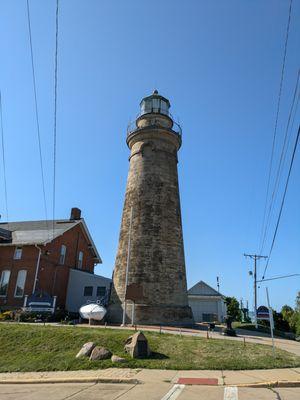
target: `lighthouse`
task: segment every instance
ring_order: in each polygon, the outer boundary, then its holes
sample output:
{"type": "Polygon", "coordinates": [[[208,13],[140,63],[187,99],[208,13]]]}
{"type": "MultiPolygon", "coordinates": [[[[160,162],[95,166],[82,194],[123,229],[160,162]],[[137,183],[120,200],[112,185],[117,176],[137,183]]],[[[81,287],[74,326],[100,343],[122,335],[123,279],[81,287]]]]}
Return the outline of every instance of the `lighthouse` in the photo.
{"type": "Polygon", "coordinates": [[[193,321],[192,311],[188,305],[185,260],[177,167],[178,161],[177,153],[182,143],[182,134],[180,126],[174,121],[170,113],[170,102],[155,90],[151,95],[143,98],[140,104],[140,111],[133,126],[129,126],[126,142],[130,150],[129,163],[129,170],[117,253],[113,275],[113,281],[108,312],[110,322],[128,324],[146,324],[191,325],[193,321]]]}

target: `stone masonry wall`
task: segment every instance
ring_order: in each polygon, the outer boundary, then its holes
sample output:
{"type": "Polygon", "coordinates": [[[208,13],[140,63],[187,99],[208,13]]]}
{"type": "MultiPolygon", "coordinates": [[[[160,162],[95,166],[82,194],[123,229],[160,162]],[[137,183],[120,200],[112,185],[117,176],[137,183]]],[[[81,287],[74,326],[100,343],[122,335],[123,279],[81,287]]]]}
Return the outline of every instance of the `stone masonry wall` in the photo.
{"type": "MultiPolygon", "coordinates": [[[[146,129],[138,133],[128,142],[131,149],[130,164],[121,227],[119,242],[114,272],[109,317],[112,322],[121,322],[123,301],[125,293],[125,280],[129,233],[131,206],[133,207],[133,213],[128,284],[137,283],[143,287],[143,300],[136,303],[135,323],[157,323],[180,324],[192,323],[192,315],[188,303],[181,216],[177,168],[177,153],[180,143],[176,134],[162,129],[146,129]]],[[[129,300],[128,311],[128,321],[131,317],[131,306],[129,300]]]]}

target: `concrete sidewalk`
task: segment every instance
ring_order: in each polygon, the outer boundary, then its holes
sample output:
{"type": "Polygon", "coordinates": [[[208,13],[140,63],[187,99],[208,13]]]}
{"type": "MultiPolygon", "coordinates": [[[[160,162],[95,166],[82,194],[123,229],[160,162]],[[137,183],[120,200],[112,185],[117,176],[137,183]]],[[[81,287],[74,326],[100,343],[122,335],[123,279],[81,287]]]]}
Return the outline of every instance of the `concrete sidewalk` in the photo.
{"type": "Polygon", "coordinates": [[[99,383],[126,383],[130,384],[145,383],[164,383],[169,382],[174,384],[178,382],[179,378],[192,378],[198,380],[200,385],[210,384],[211,380],[216,380],[215,384],[220,386],[229,385],[253,387],[271,387],[280,386],[289,387],[300,386],[300,368],[290,369],[256,370],[235,371],[211,370],[193,370],[185,371],[145,369],[111,368],[101,370],[69,371],[39,372],[29,372],[21,373],[17,372],[0,374],[0,384],[49,383],[86,383],[90,382],[99,383]],[[207,378],[210,381],[206,382],[207,378]]]}

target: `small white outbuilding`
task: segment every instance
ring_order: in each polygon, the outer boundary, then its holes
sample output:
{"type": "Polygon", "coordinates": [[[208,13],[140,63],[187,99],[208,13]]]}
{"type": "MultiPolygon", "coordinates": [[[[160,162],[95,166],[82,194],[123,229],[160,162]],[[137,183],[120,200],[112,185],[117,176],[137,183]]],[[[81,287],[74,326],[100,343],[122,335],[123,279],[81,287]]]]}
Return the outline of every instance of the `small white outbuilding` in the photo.
{"type": "Polygon", "coordinates": [[[226,311],[225,296],[224,296],[204,282],[200,281],[188,290],[188,301],[193,313],[195,323],[196,322],[223,322],[226,315],[226,311]]]}

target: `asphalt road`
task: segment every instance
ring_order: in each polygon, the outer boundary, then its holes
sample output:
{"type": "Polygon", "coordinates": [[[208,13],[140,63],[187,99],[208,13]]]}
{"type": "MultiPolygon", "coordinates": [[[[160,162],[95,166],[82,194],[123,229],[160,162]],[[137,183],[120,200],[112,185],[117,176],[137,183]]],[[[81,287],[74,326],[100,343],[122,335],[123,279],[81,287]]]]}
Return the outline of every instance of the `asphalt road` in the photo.
{"type": "Polygon", "coordinates": [[[195,386],[175,385],[167,382],[158,384],[149,383],[136,385],[128,384],[42,384],[34,384],[0,385],[0,400],[39,400],[43,399],[50,400],[118,400],[192,400],[296,400],[300,400],[300,388],[280,388],[272,389],[250,388],[199,386],[195,386]]]}

